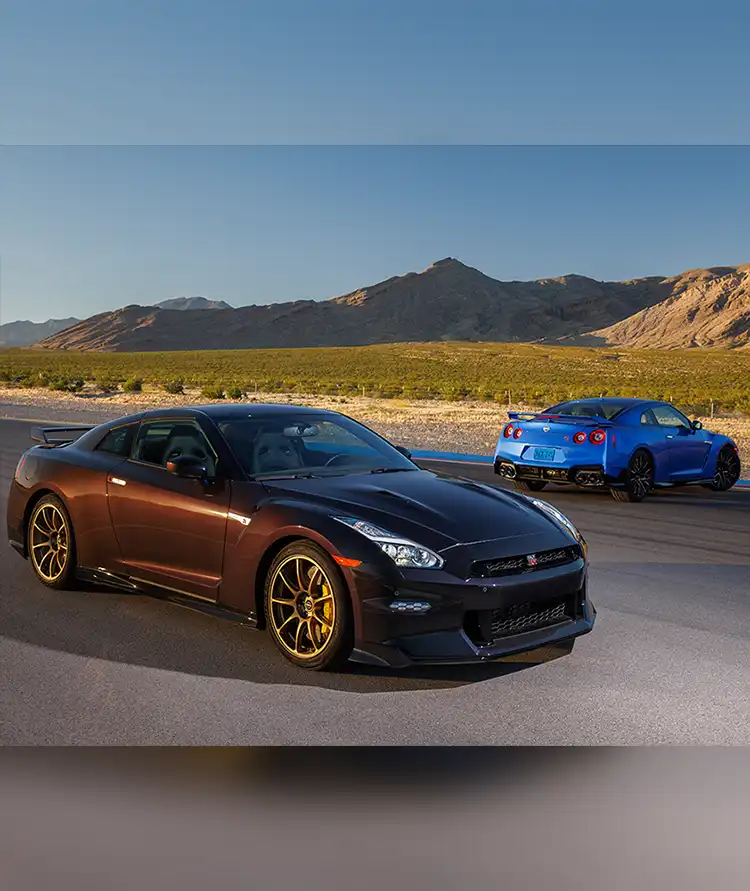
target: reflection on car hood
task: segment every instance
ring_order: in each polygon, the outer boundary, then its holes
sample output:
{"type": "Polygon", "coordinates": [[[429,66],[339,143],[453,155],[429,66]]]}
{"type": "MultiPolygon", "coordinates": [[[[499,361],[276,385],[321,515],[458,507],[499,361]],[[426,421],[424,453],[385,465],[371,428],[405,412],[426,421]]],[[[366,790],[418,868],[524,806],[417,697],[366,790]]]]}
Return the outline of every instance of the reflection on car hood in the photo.
{"type": "Polygon", "coordinates": [[[460,543],[470,543],[540,534],[548,535],[558,529],[561,542],[568,542],[567,535],[522,497],[472,481],[436,474],[429,471],[411,471],[383,475],[357,474],[324,478],[268,481],[263,484],[270,493],[293,493],[294,498],[325,506],[340,515],[366,519],[395,533],[416,539],[434,549],[445,549],[460,543]]]}

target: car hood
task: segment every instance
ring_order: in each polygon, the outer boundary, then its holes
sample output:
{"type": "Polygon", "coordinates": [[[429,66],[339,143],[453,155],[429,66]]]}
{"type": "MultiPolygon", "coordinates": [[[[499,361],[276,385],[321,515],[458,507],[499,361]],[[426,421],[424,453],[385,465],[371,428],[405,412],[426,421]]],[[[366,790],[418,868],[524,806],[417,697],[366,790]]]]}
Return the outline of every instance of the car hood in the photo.
{"type": "Polygon", "coordinates": [[[542,513],[523,497],[473,481],[426,471],[411,471],[385,474],[360,474],[314,479],[263,481],[270,494],[293,496],[295,500],[313,503],[339,515],[364,519],[437,550],[442,550],[460,545],[508,540],[507,552],[515,552],[514,540],[531,536],[539,539],[538,547],[554,547],[570,543],[570,537],[557,524],[542,513]]]}

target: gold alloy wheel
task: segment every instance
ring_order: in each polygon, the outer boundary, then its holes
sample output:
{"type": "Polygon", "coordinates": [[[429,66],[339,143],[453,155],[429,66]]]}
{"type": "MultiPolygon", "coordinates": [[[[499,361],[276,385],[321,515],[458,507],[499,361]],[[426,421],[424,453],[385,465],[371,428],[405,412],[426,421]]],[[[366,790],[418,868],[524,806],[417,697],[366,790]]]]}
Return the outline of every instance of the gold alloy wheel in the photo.
{"type": "Polygon", "coordinates": [[[30,526],[29,547],[32,562],[39,575],[46,581],[51,583],[56,581],[63,575],[68,563],[70,546],[65,518],[59,508],[54,504],[45,501],[33,514],[30,526]]]}
{"type": "Polygon", "coordinates": [[[316,657],[324,650],[330,639],[334,629],[336,611],[332,585],[323,567],[311,557],[304,555],[291,555],[276,568],[270,586],[270,617],[276,637],[286,649],[297,658],[308,659],[316,657]]]}

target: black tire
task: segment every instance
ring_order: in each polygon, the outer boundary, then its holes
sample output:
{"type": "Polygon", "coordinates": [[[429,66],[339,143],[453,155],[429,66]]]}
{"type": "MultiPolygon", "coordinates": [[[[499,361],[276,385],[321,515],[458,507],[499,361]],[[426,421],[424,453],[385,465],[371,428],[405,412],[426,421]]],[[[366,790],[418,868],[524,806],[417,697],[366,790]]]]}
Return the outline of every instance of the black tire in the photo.
{"type": "Polygon", "coordinates": [[[68,590],[76,587],[76,557],[74,533],[72,523],[65,505],[59,497],[51,494],[43,497],[34,505],[26,528],[26,541],[29,560],[38,579],[47,587],[59,590],[68,590]]]}
{"type": "Polygon", "coordinates": [[[714,478],[712,482],[707,484],[702,484],[704,488],[714,491],[726,491],[732,488],[739,479],[741,470],[741,465],[739,457],[735,450],[730,446],[723,446],[716,459],[714,478]]]}
{"type": "Polygon", "coordinates": [[[348,589],[339,569],[327,552],[311,541],[301,540],[289,544],[277,554],[266,576],[264,591],[265,618],[270,636],[281,653],[293,664],[309,670],[334,670],[344,666],[351,654],[354,642],[352,605],[348,589]]]}
{"type": "Polygon", "coordinates": [[[640,448],[632,455],[628,465],[627,474],[627,481],[624,487],[610,489],[614,499],[621,502],[637,503],[643,501],[653,487],[654,481],[654,473],[653,462],[649,453],[640,448]]]}
{"type": "Polygon", "coordinates": [[[522,491],[541,492],[547,485],[546,481],[536,480],[530,480],[514,479],[513,481],[516,488],[522,491]]]}

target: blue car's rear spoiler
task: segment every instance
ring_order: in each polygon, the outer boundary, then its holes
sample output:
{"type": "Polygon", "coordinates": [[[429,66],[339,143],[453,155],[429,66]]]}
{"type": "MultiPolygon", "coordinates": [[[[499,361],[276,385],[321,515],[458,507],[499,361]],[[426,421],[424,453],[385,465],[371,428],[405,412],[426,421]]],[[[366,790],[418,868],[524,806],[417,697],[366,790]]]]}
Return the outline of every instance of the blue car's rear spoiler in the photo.
{"type": "Polygon", "coordinates": [[[586,416],[567,414],[554,414],[527,412],[508,412],[508,416],[510,420],[533,421],[538,421],[554,423],[562,423],[586,426],[595,426],[600,427],[613,426],[613,422],[599,416],[592,415],[586,416]]]}
{"type": "Polygon", "coordinates": [[[84,433],[94,429],[93,426],[58,426],[60,427],[42,428],[33,428],[31,434],[32,441],[52,445],[60,445],[69,444],[77,439],[84,433]]]}

